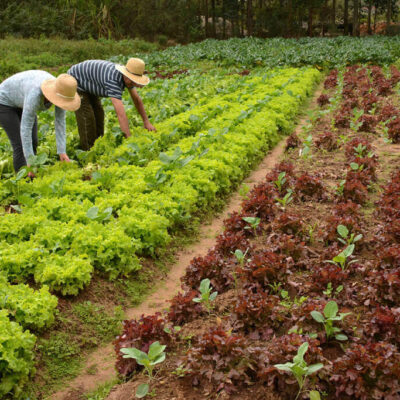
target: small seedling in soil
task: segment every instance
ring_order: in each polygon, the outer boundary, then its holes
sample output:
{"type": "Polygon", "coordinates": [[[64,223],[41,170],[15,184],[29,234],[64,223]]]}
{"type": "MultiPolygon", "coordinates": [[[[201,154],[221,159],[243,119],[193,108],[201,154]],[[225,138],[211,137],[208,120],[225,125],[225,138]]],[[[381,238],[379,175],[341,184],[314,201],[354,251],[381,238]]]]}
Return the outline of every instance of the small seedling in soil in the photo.
{"type": "Polygon", "coordinates": [[[337,228],[337,231],[340,236],[338,240],[345,245],[350,245],[355,243],[362,239],[363,235],[361,234],[355,235],[355,233],[350,234],[349,236],[349,231],[347,227],[343,225],[339,224],[337,228]]]}
{"type": "MultiPolygon", "coordinates": [[[[304,342],[299,348],[297,354],[293,359],[293,362],[288,362],[284,364],[277,364],[273,366],[280,370],[292,373],[296,379],[299,386],[299,390],[295,399],[297,400],[302,392],[306,382],[307,377],[323,368],[323,364],[319,363],[310,365],[307,365],[307,363],[304,359],[304,355],[307,351],[309,346],[309,342],[304,342]]],[[[320,398],[319,392],[314,390],[309,392],[310,399],[315,400],[320,398]]]]}
{"type": "Polygon", "coordinates": [[[283,198],[276,198],[274,199],[278,201],[277,205],[279,202],[284,209],[293,199],[292,194],[293,192],[290,188],[289,190],[288,188],[287,193],[283,198]]]}
{"type": "MultiPolygon", "coordinates": [[[[238,249],[232,254],[234,254],[240,266],[243,268],[244,265],[246,261],[246,254],[247,256],[248,248],[243,254],[243,251],[239,249],[238,249]]],[[[238,278],[235,270],[233,268],[232,273],[232,275],[234,279],[234,284],[236,290],[239,286],[238,278]]],[[[250,261],[250,259],[247,260],[248,261],[250,261]]]]}
{"type": "Polygon", "coordinates": [[[186,376],[186,374],[190,371],[186,368],[185,368],[183,364],[181,364],[177,366],[177,367],[173,372],[172,370],[172,374],[176,375],[177,377],[182,378],[186,376]]]}
{"type": "Polygon", "coordinates": [[[289,309],[294,305],[301,306],[307,299],[309,297],[303,296],[302,296],[299,298],[295,297],[293,301],[291,299],[288,292],[285,290],[281,290],[280,295],[282,299],[283,300],[279,303],[284,307],[289,309]]]}
{"type": "Polygon", "coordinates": [[[336,189],[336,194],[339,196],[343,196],[344,189],[345,183],[346,185],[346,180],[341,180],[339,183],[338,187],[336,189]]]}
{"type": "Polygon", "coordinates": [[[364,144],[363,146],[361,143],[357,145],[359,146],[353,148],[355,152],[354,154],[356,157],[363,158],[364,156],[364,152],[365,152],[367,148],[364,144]]]}
{"type": "Polygon", "coordinates": [[[197,303],[202,303],[208,312],[209,313],[211,313],[213,306],[211,303],[214,301],[217,296],[218,292],[216,291],[212,293],[212,288],[210,282],[211,281],[207,278],[202,280],[199,288],[201,296],[199,297],[194,298],[193,301],[197,303]]]}
{"type": "Polygon", "coordinates": [[[327,260],[326,262],[328,262],[338,266],[344,271],[346,267],[346,265],[350,265],[358,260],[353,260],[347,263],[347,259],[353,254],[355,246],[354,244],[350,244],[341,252],[331,260],[327,260]]]}
{"type": "Polygon", "coordinates": [[[318,226],[318,224],[317,222],[312,225],[310,224],[308,227],[309,243],[312,244],[314,243],[314,235],[315,231],[318,226]]]}
{"type": "Polygon", "coordinates": [[[304,140],[303,144],[303,148],[299,150],[299,156],[305,159],[308,158],[311,149],[312,143],[312,135],[310,135],[304,140]]]}
{"type": "Polygon", "coordinates": [[[285,184],[286,180],[285,175],[286,177],[286,171],[285,173],[284,171],[280,173],[277,180],[273,182],[277,188],[280,193],[284,184],[285,184]]]}
{"type": "Polygon", "coordinates": [[[257,217],[243,217],[243,220],[251,225],[249,226],[247,226],[243,229],[253,229],[255,237],[256,235],[257,237],[256,232],[261,220],[257,217]]]}
{"type": "Polygon", "coordinates": [[[280,290],[281,284],[280,282],[274,282],[273,284],[269,284],[267,285],[271,288],[272,292],[278,294],[280,290]]]}
{"type": "Polygon", "coordinates": [[[241,267],[243,267],[245,262],[246,262],[246,257],[248,250],[247,248],[243,254],[243,251],[239,249],[238,249],[232,254],[234,254],[241,267]]]}
{"type": "Polygon", "coordinates": [[[353,109],[353,116],[350,121],[350,128],[353,132],[357,132],[362,125],[362,122],[360,121],[359,120],[364,113],[364,111],[362,110],[353,109]]]}
{"type": "Polygon", "coordinates": [[[173,329],[169,328],[170,327],[165,327],[164,330],[164,332],[169,333],[167,334],[177,333],[183,329],[179,326],[174,326],[173,329]]]}
{"type": "Polygon", "coordinates": [[[157,364],[161,363],[165,360],[166,354],[164,351],[166,347],[165,345],[162,345],[157,341],[150,345],[149,350],[147,354],[138,349],[134,348],[122,348],[121,351],[124,355],[123,354],[123,358],[131,358],[135,359],[138,364],[143,366],[148,377],[148,383],[140,384],[137,389],[135,396],[138,398],[144,398],[148,394],[149,390],[149,384],[154,379],[153,372],[154,368],[157,364]]]}
{"type": "Polygon", "coordinates": [[[350,168],[354,171],[359,171],[361,172],[363,170],[364,166],[363,164],[358,164],[354,162],[353,162],[351,163],[350,164],[350,168]]]}
{"type": "Polygon", "coordinates": [[[347,336],[341,333],[341,329],[333,326],[334,321],[342,321],[345,317],[352,313],[340,313],[338,316],[338,306],[335,301],[331,301],[326,304],[323,311],[323,314],[317,311],[312,311],[311,315],[315,321],[323,324],[325,329],[326,335],[328,340],[334,337],[336,340],[343,341],[348,340],[347,336]]]}
{"type": "Polygon", "coordinates": [[[329,297],[333,297],[338,295],[343,289],[343,285],[339,285],[336,289],[333,289],[332,284],[330,281],[327,286],[327,289],[322,293],[329,297]]]}

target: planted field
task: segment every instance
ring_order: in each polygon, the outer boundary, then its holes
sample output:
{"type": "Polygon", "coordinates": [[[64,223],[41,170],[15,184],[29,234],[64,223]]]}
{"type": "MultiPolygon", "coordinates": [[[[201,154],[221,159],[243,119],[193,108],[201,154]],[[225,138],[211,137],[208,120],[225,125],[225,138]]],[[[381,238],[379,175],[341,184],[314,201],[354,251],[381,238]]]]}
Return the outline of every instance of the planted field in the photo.
{"type": "Polygon", "coordinates": [[[399,302],[399,234],[398,229],[400,185],[399,132],[400,110],[396,90],[400,75],[398,69],[356,65],[342,70],[333,70],[326,79],[318,104],[299,135],[293,134],[288,138],[285,157],[266,178],[247,195],[240,212],[233,213],[225,222],[225,229],[206,256],[193,259],[182,280],[182,292],[172,298],[167,311],[125,322],[123,332],[115,341],[118,372],[134,380],[110,395],[110,399],[128,399],[135,390],[137,398],[151,392],[158,399],[202,399],[206,398],[257,399],[398,399],[400,395],[399,302]]]}
{"type": "MultiPolygon", "coordinates": [[[[52,126],[47,113],[41,115],[42,139],[36,166],[38,176],[32,181],[26,180],[24,173],[9,176],[7,159],[3,164],[3,178],[0,182],[0,200],[2,207],[0,234],[2,320],[1,331],[0,396],[10,395],[17,397],[34,372],[35,332],[43,331],[53,323],[59,296],[77,296],[96,274],[114,280],[140,270],[143,257],[154,257],[171,242],[172,236],[236,187],[258,159],[284,135],[290,132],[299,109],[319,79],[320,72],[310,68],[269,70],[260,68],[247,75],[212,74],[196,76],[181,74],[170,80],[158,81],[142,95],[157,126],[157,132],[151,134],[137,127],[131,139],[124,140],[116,124],[116,117],[110,111],[106,118],[106,133],[89,152],[75,152],[80,163],[47,165],[54,145],[46,135],[52,126]]],[[[72,148],[76,142],[76,133],[72,129],[69,142],[72,148]]],[[[4,151],[8,150],[4,140],[4,151]]]]}

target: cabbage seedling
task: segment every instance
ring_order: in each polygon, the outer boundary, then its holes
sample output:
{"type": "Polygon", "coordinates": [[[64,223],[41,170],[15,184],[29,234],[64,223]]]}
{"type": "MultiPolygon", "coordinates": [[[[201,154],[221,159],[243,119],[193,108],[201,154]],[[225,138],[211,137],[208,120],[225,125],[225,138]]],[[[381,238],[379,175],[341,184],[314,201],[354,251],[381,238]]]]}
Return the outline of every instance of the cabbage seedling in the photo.
{"type": "Polygon", "coordinates": [[[355,235],[355,233],[353,233],[349,235],[349,231],[347,227],[343,225],[339,224],[337,228],[337,231],[340,236],[338,239],[340,242],[346,245],[350,245],[353,244],[362,239],[363,235],[361,234],[355,235]]]}
{"type": "Polygon", "coordinates": [[[201,281],[199,289],[201,294],[200,297],[197,297],[193,299],[194,302],[203,304],[209,313],[210,313],[213,307],[211,303],[214,301],[217,296],[218,292],[216,291],[212,293],[212,288],[210,284],[210,280],[207,278],[201,281]]]}
{"type": "Polygon", "coordinates": [[[136,391],[135,397],[140,398],[144,397],[148,394],[149,388],[149,384],[153,378],[153,372],[155,365],[159,364],[165,360],[166,354],[164,351],[166,347],[165,345],[162,345],[157,341],[150,345],[148,353],[146,353],[138,349],[134,348],[122,348],[120,353],[124,353],[123,358],[131,358],[135,359],[138,364],[144,367],[149,379],[147,383],[139,385],[136,391]]]}
{"type": "MultiPolygon", "coordinates": [[[[299,348],[297,354],[293,359],[293,362],[288,362],[284,364],[277,364],[273,366],[280,370],[292,373],[296,379],[299,386],[299,390],[295,399],[297,400],[302,392],[306,382],[307,377],[323,368],[325,366],[321,363],[307,365],[307,363],[304,359],[304,355],[307,351],[309,346],[309,342],[304,342],[299,348]]],[[[316,393],[320,394],[316,391],[310,391],[310,398],[318,399],[316,393]]]]}
{"type": "Polygon", "coordinates": [[[286,182],[286,177],[285,179],[286,173],[284,171],[280,173],[277,180],[273,182],[277,188],[280,193],[281,191],[283,186],[286,182]]]}
{"type": "Polygon", "coordinates": [[[255,237],[256,236],[256,232],[258,227],[260,223],[260,218],[256,217],[243,217],[242,219],[246,222],[250,224],[250,226],[247,226],[243,229],[253,229],[254,233],[255,237]]]}
{"type": "Polygon", "coordinates": [[[317,311],[312,311],[311,315],[315,321],[323,324],[326,332],[327,339],[334,337],[340,341],[348,340],[347,336],[341,333],[341,329],[333,326],[334,321],[342,321],[345,317],[352,313],[340,313],[338,316],[338,306],[335,301],[331,301],[326,304],[323,311],[323,314],[317,311]]]}
{"type": "Polygon", "coordinates": [[[331,260],[326,260],[326,262],[328,262],[338,266],[344,271],[346,267],[346,265],[350,265],[358,260],[353,260],[347,263],[347,260],[353,253],[355,246],[354,244],[350,244],[341,252],[331,260]]]}
{"type": "Polygon", "coordinates": [[[281,204],[284,209],[293,199],[292,194],[293,192],[290,188],[289,190],[288,188],[287,193],[283,198],[275,198],[276,201],[281,204]]]}

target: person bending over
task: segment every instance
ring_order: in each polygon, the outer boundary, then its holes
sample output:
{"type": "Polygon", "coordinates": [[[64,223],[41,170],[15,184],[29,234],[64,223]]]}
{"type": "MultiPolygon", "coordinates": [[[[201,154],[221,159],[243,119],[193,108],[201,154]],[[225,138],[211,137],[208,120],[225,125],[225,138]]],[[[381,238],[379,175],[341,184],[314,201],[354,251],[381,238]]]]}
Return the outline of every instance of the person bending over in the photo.
{"type": "Polygon", "coordinates": [[[150,122],[148,118],[141,98],[135,88],[145,87],[151,80],[144,74],[145,66],[143,60],[136,58],[130,58],[125,66],[119,65],[108,61],[98,60],[88,60],[72,66],[67,72],[78,81],[78,92],[81,97],[82,104],[80,109],[76,111],[76,116],[80,140],[80,146],[82,150],[89,150],[93,145],[96,139],[104,135],[104,113],[100,97],[110,97],[118,118],[121,129],[126,137],[132,136],[129,127],[129,123],[122,100],[123,91],[127,88],[134,103],[143,121],[144,127],[150,131],[154,131],[155,127],[150,122]]]}
{"type": "Polygon", "coordinates": [[[61,161],[70,161],[66,151],[66,134],[65,111],[76,111],[80,106],[80,98],[77,92],[77,81],[71,75],[63,74],[56,78],[46,71],[36,70],[31,70],[18,73],[4,80],[0,85],[0,125],[5,131],[11,143],[13,151],[13,164],[15,172],[27,164],[29,157],[36,154],[38,142],[38,135],[37,112],[47,109],[53,104],[55,105],[55,130],[57,151],[61,161]]]}

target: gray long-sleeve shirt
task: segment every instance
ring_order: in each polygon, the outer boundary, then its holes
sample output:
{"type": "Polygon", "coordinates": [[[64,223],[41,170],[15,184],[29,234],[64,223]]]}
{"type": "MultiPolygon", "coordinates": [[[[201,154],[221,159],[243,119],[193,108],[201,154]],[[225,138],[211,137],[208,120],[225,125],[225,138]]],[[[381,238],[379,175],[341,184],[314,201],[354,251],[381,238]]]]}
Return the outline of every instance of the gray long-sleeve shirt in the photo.
{"type": "MultiPolygon", "coordinates": [[[[46,71],[36,70],[31,70],[18,73],[3,81],[0,85],[0,104],[12,107],[23,109],[21,120],[20,134],[25,158],[27,160],[30,155],[34,155],[32,141],[32,129],[37,112],[46,109],[44,105],[44,97],[41,90],[41,85],[43,81],[54,77],[46,71]]],[[[59,154],[66,153],[66,132],[65,111],[60,108],[55,106],[55,128],[57,152],[59,154]]]]}

